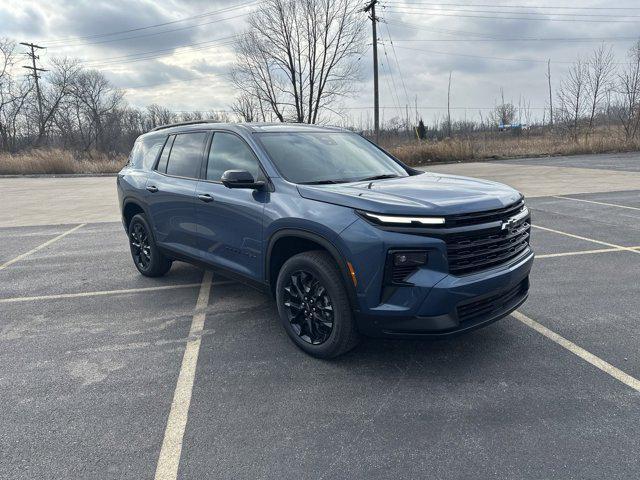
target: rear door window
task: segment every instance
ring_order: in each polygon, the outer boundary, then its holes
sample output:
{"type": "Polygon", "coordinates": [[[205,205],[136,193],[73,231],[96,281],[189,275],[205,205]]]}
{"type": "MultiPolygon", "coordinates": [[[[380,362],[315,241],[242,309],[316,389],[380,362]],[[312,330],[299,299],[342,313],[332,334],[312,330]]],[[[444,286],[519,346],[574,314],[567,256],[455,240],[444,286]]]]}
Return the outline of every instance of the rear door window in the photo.
{"type": "Polygon", "coordinates": [[[208,136],[208,132],[196,132],[176,135],[169,155],[166,169],[166,173],[169,175],[191,178],[198,178],[205,145],[208,136]]]}

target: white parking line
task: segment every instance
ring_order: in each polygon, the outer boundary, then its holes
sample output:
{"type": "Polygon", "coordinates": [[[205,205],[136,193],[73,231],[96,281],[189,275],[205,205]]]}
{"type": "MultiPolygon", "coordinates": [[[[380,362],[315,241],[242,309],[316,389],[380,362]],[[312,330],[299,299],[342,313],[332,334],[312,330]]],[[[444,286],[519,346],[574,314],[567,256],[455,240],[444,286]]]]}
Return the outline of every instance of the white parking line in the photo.
{"type": "Polygon", "coordinates": [[[175,480],[177,477],[182,447],[183,438],[186,426],[195,376],[197,363],[201,341],[201,334],[203,330],[212,281],[212,275],[210,271],[206,271],[203,278],[183,358],[166,427],[155,475],[155,480],[175,480]]]}
{"type": "Polygon", "coordinates": [[[38,246],[33,249],[14,258],[1,265],[0,266],[0,270],[2,270],[9,266],[26,257],[46,247],[70,234],[74,232],[87,224],[83,223],[74,227],[38,246]]]}
{"type": "Polygon", "coordinates": [[[640,380],[624,372],[597,356],[589,352],[537,322],[518,311],[514,311],[511,315],[521,322],[584,360],[609,375],[637,391],[640,391],[640,380]]]}
{"type": "Polygon", "coordinates": [[[636,210],[640,211],[640,207],[635,207],[623,205],[596,201],[569,197],[559,196],[553,196],[553,198],[561,199],[566,200],[570,200],[588,203],[596,204],[621,208],[626,209],[636,210]]]}
{"type": "MultiPolygon", "coordinates": [[[[627,251],[627,248],[608,248],[604,249],[587,250],[567,252],[548,254],[544,254],[536,255],[536,259],[552,258],[559,257],[581,255],[594,254],[610,252],[614,252],[627,251]]],[[[640,245],[635,247],[628,247],[635,250],[640,249],[640,245]]]]}
{"type": "Polygon", "coordinates": [[[615,249],[629,251],[640,255],[640,250],[634,250],[638,247],[627,247],[606,242],[565,232],[545,227],[538,225],[531,225],[535,228],[546,231],[563,235],[570,237],[595,243],[614,248],[615,249]]]}
{"type": "Polygon", "coordinates": [[[176,289],[197,287],[201,285],[200,283],[191,283],[187,284],[169,285],[164,286],[137,288],[99,291],[94,291],[75,293],[69,293],[37,296],[4,298],[0,299],[0,303],[9,303],[24,302],[44,300],[50,300],[97,296],[125,294],[176,289]]]}

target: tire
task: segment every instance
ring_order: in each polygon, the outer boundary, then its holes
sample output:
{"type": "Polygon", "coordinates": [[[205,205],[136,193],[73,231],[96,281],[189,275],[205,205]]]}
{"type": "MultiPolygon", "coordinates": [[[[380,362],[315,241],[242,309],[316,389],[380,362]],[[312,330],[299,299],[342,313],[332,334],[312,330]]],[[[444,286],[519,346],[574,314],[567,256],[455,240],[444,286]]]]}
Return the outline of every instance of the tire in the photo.
{"type": "Polygon", "coordinates": [[[334,259],[326,251],[309,251],[295,255],[286,261],[279,272],[276,287],[276,300],[281,320],[288,335],[298,347],[310,355],[320,358],[334,358],[352,349],[358,342],[359,338],[346,288],[334,259]]]}
{"type": "Polygon", "coordinates": [[[152,233],[151,228],[144,214],[136,214],[130,221],[128,230],[129,244],[133,261],[135,266],[142,275],[149,277],[159,277],[164,275],[170,270],[172,263],[158,248],[152,233]]]}

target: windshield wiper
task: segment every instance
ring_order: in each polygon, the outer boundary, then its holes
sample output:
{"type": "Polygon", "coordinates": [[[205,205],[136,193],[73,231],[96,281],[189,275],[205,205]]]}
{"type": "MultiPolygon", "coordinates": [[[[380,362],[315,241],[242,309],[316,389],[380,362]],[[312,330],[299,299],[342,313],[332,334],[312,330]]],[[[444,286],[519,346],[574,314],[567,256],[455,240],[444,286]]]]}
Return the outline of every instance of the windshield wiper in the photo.
{"type": "Polygon", "coordinates": [[[363,178],[356,181],[370,181],[377,180],[394,178],[398,178],[399,176],[400,175],[392,174],[381,174],[379,175],[363,178]]]}
{"type": "Polygon", "coordinates": [[[346,183],[346,181],[344,180],[316,180],[318,181],[300,182],[300,184],[305,185],[316,185],[333,184],[346,183]]]}

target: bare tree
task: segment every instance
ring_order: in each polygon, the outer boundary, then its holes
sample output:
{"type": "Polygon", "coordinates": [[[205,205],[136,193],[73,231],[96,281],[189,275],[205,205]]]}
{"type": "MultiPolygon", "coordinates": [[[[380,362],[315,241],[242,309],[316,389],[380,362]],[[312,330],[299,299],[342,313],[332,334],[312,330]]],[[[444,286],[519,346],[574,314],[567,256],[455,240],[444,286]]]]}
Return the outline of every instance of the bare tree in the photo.
{"type": "Polygon", "coordinates": [[[66,58],[52,59],[53,67],[47,78],[49,84],[42,90],[42,111],[41,121],[38,126],[38,132],[36,144],[40,144],[45,136],[48,128],[54,117],[61,103],[70,92],[72,84],[77,79],[80,69],[78,61],[73,59],[66,58]]]}
{"type": "Polygon", "coordinates": [[[357,56],[364,51],[364,16],[360,15],[362,6],[355,0],[266,0],[261,8],[249,18],[249,31],[239,39],[236,46],[237,58],[231,73],[231,81],[244,95],[254,98],[260,106],[270,109],[279,121],[290,119],[297,122],[317,123],[323,110],[331,110],[336,102],[353,91],[359,68],[357,56]]]}
{"type": "Polygon", "coordinates": [[[490,118],[493,123],[504,126],[509,125],[513,123],[516,117],[517,109],[513,103],[505,101],[503,87],[500,90],[501,97],[500,98],[501,100],[499,104],[495,106],[493,110],[490,114],[490,118]]]}
{"type": "Polygon", "coordinates": [[[203,115],[201,111],[184,111],[180,113],[179,118],[180,121],[182,122],[199,121],[204,119],[203,115]]]}
{"type": "Polygon", "coordinates": [[[7,38],[0,37],[0,92],[4,91],[4,86],[8,83],[11,78],[10,71],[15,62],[16,54],[15,50],[16,46],[15,42],[7,38]]]}
{"type": "Polygon", "coordinates": [[[258,98],[247,94],[243,92],[239,95],[231,106],[232,112],[238,116],[243,122],[253,122],[259,119],[265,121],[264,115],[258,98]]]}
{"type": "Polygon", "coordinates": [[[636,44],[631,47],[628,54],[629,62],[618,76],[617,86],[616,88],[619,98],[618,115],[628,140],[635,139],[640,132],[640,39],[636,44]]]}
{"type": "Polygon", "coordinates": [[[615,69],[613,49],[603,44],[593,51],[592,56],[588,59],[586,67],[586,92],[589,96],[588,100],[589,104],[589,130],[593,129],[594,119],[596,114],[602,103],[606,98],[612,87],[613,74],[615,69]]]}
{"type": "Polygon", "coordinates": [[[156,104],[151,105],[147,106],[146,119],[146,123],[145,128],[148,130],[152,129],[158,126],[173,123],[177,120],[176,115],[170,110],[166,108],[156,104]]]}
{"type": "Polygon", "coordinates": [[[16,45],[14,41],[6,38],[0,38],[0,143],[0,148],[4,150],[14,150],[16,147],[16,141],[18,126],[18,119],[23,110],[28,95],[30,91],[30,86],[27,81],[17,82],[11,74],[11,71],[14,66],[16,58],[16,45]]]}
{"type": "Polygon", "coordinates": [[[585,63],[579,58],[568,70],[567,77],[562,80],[558,93],[558,97],[561,117],[563,121],[569,128],[572,133],[574,140],[577,140],[579,123],[587,108],[587,69],[585,63]]]}
{"type": "Polygon", "coordinates": [[[122,104],[123,92],[112,86],[102,73],[97,70],[87,70],[81,72],[73,82],[73,95],[81,107],[83,121],[87,127],[89,144],[100,150],[105,150],[107,138],[106,131],[110,123],[116,120],[112,115],[117,113],[122,104]]]}

